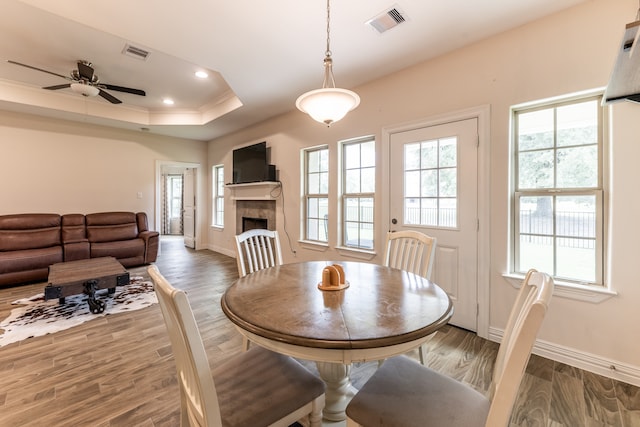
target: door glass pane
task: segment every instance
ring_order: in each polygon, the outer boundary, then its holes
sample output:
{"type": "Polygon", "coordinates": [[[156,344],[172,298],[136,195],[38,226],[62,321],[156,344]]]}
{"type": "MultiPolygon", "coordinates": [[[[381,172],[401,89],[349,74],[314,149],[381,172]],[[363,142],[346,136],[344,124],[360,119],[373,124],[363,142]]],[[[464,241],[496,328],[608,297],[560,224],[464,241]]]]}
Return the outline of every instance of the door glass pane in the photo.
{"type": "Polygon", "coordinates": [[[455,197],[457,194],[457,168],[449,168],[447,169],[441,169],[439,172],[439,197],[455,197]]]}
{"type": "Polygon", "coordinates": [[[415,155],[416,143],[404,144],[404,160],[405,170],[404,193],[405,197],[404,208],[404,224],[450,227],[457,227],[457,221],[457,137],[441,138],[420,143],[420,163],[417,165],[415,159],[407,157],[415,155]],[[414,169],[419,166],[419,170],[414,169]]]}
{"type": "Polygon", "coordinates": [[[421,162],[420,166],[422,169],[437,168],[438,166],[438,140],[434,140],[430,141],[422,142],[421,149],[421,162]]]}
{"type": "Polygon", "coordinates": [[[416,170],[420,168],[420,143],[412,143],[410,144],[404,144],[404,166],[405,170],[416,170]]]}
{"type": "Polygon", "coordinates": [[[405,173],[405,181],[404,185],[405,197],[419,197],[420,195],[421,187],[420,183],[421,175],[420,171],[409,171],[405,173]]]}
{"type": "Polygon", "coordinates": [[[438,169],[433,169],[431,170],[425,170],[421,171],[421,197],[438,197],[438,169]]]}

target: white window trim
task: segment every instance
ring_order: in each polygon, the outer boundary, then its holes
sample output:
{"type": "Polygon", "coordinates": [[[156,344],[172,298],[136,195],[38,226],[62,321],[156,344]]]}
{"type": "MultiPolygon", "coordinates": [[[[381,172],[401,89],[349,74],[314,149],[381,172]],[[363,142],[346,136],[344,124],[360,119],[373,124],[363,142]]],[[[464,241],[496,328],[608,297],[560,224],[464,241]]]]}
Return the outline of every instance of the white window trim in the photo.
{"type": "MultiPolygon", "coordinates": [[[[377,224],[375,210],[375,193],[346,193],[344,190],[344,152],[345,146],[353,144],[359,144],[369,142],[373,142],[376,151],[379,148],[374,135],[369,135],[361,137],[345,140],[339,142],[339,189],[340,193],[339,198],[339,215],[340,219],[339,224],[339,243],[336,248],[342,255],[348,256],[360,259],[365,259],[369,260],[375,257],[376,253],[375,249],[376,245],[375,233],[377,224]],[[372,198],[374,202],[373,205],[373,213],[372,227],[374,236],[372,249],[348,246],[344,245],[345,237],[345,199],[349,197],[364,198],[372,198]]],[[[378,166],[376,161],[375,169],[377,170],[378,166]]],[[[376,188],[378,184],[376,181],[376,188]]]]}
{"type": "Polygon", "coordinates": [[[217,200],[222,197],[223,201],[223,205],[226,205],[224,198],[224,179],[222,185],[222,195],[218,194],[219,183],[218,182],[218,171],[220,167],[224,172],[224,164],[213,165],[213,175],[214,181],[213,185],[214,191],[212,196],[213,203],[212,210],[213,214],[211,227],[220,230],[224,229],[224,209],[223,211],[222,224],[217,224],[216,222],[219,214],[217,206],[217,200]]]}
{"type": "MultiPolygon", "coordinates": [[[[554,295],[589,302],[598,303],[617,295],[607,277],[606,269],[608,252],[607,247],[607,232],[606,227],[598,237],[602,239],[600,250],[605,253],[601,255],[602,283],[597,283],[586,285],[575,282],[563,281],[558,279],[554,279],[555,286],[554,295]]],[[[594,90],[585,91],[566,96],[561,96],[512,106],[510,110],[510,133],[511,137],[510,148],[512,152],[512,162],[516,165],[514,156],[516,152],[514,142],[516,132],[514,120],[516,111],[534,108],[542,108],[556,104],[578,101],[592,97],[602,96],[604,89],[599,88],[594,90]]],[[[604,110],[601,117],[600,130],[602,140],[600,146],[601,164],[604,170],[608,160],[607,148],[608,144],[608,112],[604,110]]],[[[516,253],[512,246],[509,251],[509,267],[511,271],[501,275],[515,287],[519,288],[524,277],[521,273],[514,272],[516,253]]],[[[515,175],[511,174],[510,179],[512,184],[510,189],[511,207],[510,219],[515,214],[515,175]]],[[[602,194],[608,191],[605,170],[600,172],[601,183],[599,190],[602,194]]],[[[601,204],[599,208],[602,209],[601,218],[605,228],[609,209],[607,205],[601,204]]],[[[511,222],[509,230],[510,239],[515,239],[515,226],[511,222]]],[[[606,193],[600,195],[606,203],[606,193]]]]}
{"type": "MultiPolygon", "coordinates": [[[[581,285],[576,283],[554,280],[554,296],[597,304],[607,300],[619,294],[610,288],[596,285],[581,285]]],[[[516,289],[520,289],[525,276],[520,274],[510,273],[503,273],[502,277],[516,289]]]]}
{"type": "MultiPolygon", "coordinates": [[[[317,240],[312,240],[307,238],[308,234],[307,228],[308,224],[307,207],[309,198],[325,198],[329,201],[329,191],[326,193],[309,195],[308,190],[308,172],[307,168],[308,164],[308,155],[310,152],[317,151],[326,150],[328,157],[330,154],[328,145],[321,145],[302,149],[301,154],[301,165],[302,177],[301,181],[302,185],[301,190],[301,215],[302,219],[301,224],[301,238],[298,242],[305,245],[305,247],[316,250],[324,250],[322,249],[329,246],[329,231],[327,228],[327,241],[317,240]]],[[[330,178],[330,165],[327,170],[328,177],[330,178]]]]}

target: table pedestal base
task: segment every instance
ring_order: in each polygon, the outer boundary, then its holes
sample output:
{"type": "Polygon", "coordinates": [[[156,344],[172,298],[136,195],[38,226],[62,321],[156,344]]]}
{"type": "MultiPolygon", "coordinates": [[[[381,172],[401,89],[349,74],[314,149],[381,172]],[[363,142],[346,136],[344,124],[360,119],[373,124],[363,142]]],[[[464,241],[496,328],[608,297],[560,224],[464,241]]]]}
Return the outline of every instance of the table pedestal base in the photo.
{"type": "Polygon", "coordinates": [[[325,399],[325,406],[323,412],[323,418],[329,421],[342,421],[346,420],[346,407],[357,391],[352,385],[349,377],[351,369],[351,365],[338,363],[324,362],[316,362],[317,367],[320,376],[326,384],[325,399]]]}

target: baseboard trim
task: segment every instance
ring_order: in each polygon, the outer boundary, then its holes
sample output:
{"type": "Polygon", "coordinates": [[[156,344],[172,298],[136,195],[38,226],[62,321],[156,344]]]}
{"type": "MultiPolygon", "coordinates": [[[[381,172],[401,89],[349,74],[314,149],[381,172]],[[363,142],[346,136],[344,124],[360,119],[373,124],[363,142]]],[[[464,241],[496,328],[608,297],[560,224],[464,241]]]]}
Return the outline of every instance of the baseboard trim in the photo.
{"type": "MultiPolygon", "coordinates": [[[[595,373],[609,378],[640,387],[640,367],[626,364],[616,360],[604,358],[600,356],[576,350],[572,348],[541,340],[537,340],[535,344],[532,352],[537,355],[581,369],[595,373]]],[[[489,327],[489,340],[496,342],[501,342],[504,331],[500,329],[489,327]]]]}
{"type": "Polygon", "coordinates": [[[206,249],[216,252],[235,258],[236,257],[236,253],[234,250],[230,250],[226,248],[217,246],[215,245],[208,244],[206,249]]]}

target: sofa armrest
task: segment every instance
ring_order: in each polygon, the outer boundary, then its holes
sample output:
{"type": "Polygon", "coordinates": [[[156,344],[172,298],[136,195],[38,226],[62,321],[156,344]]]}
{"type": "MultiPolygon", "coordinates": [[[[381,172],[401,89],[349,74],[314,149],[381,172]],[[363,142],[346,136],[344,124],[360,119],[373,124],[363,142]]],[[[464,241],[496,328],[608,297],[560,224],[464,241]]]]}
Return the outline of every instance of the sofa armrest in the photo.
{"type": "Polygon", "coordinates": [[[145,254],[144,259],[145,265],[156,261],[159,247],[159,232],[155,231],[144,231],[139,233],[139,237],[145,242],[145,254]]]}

